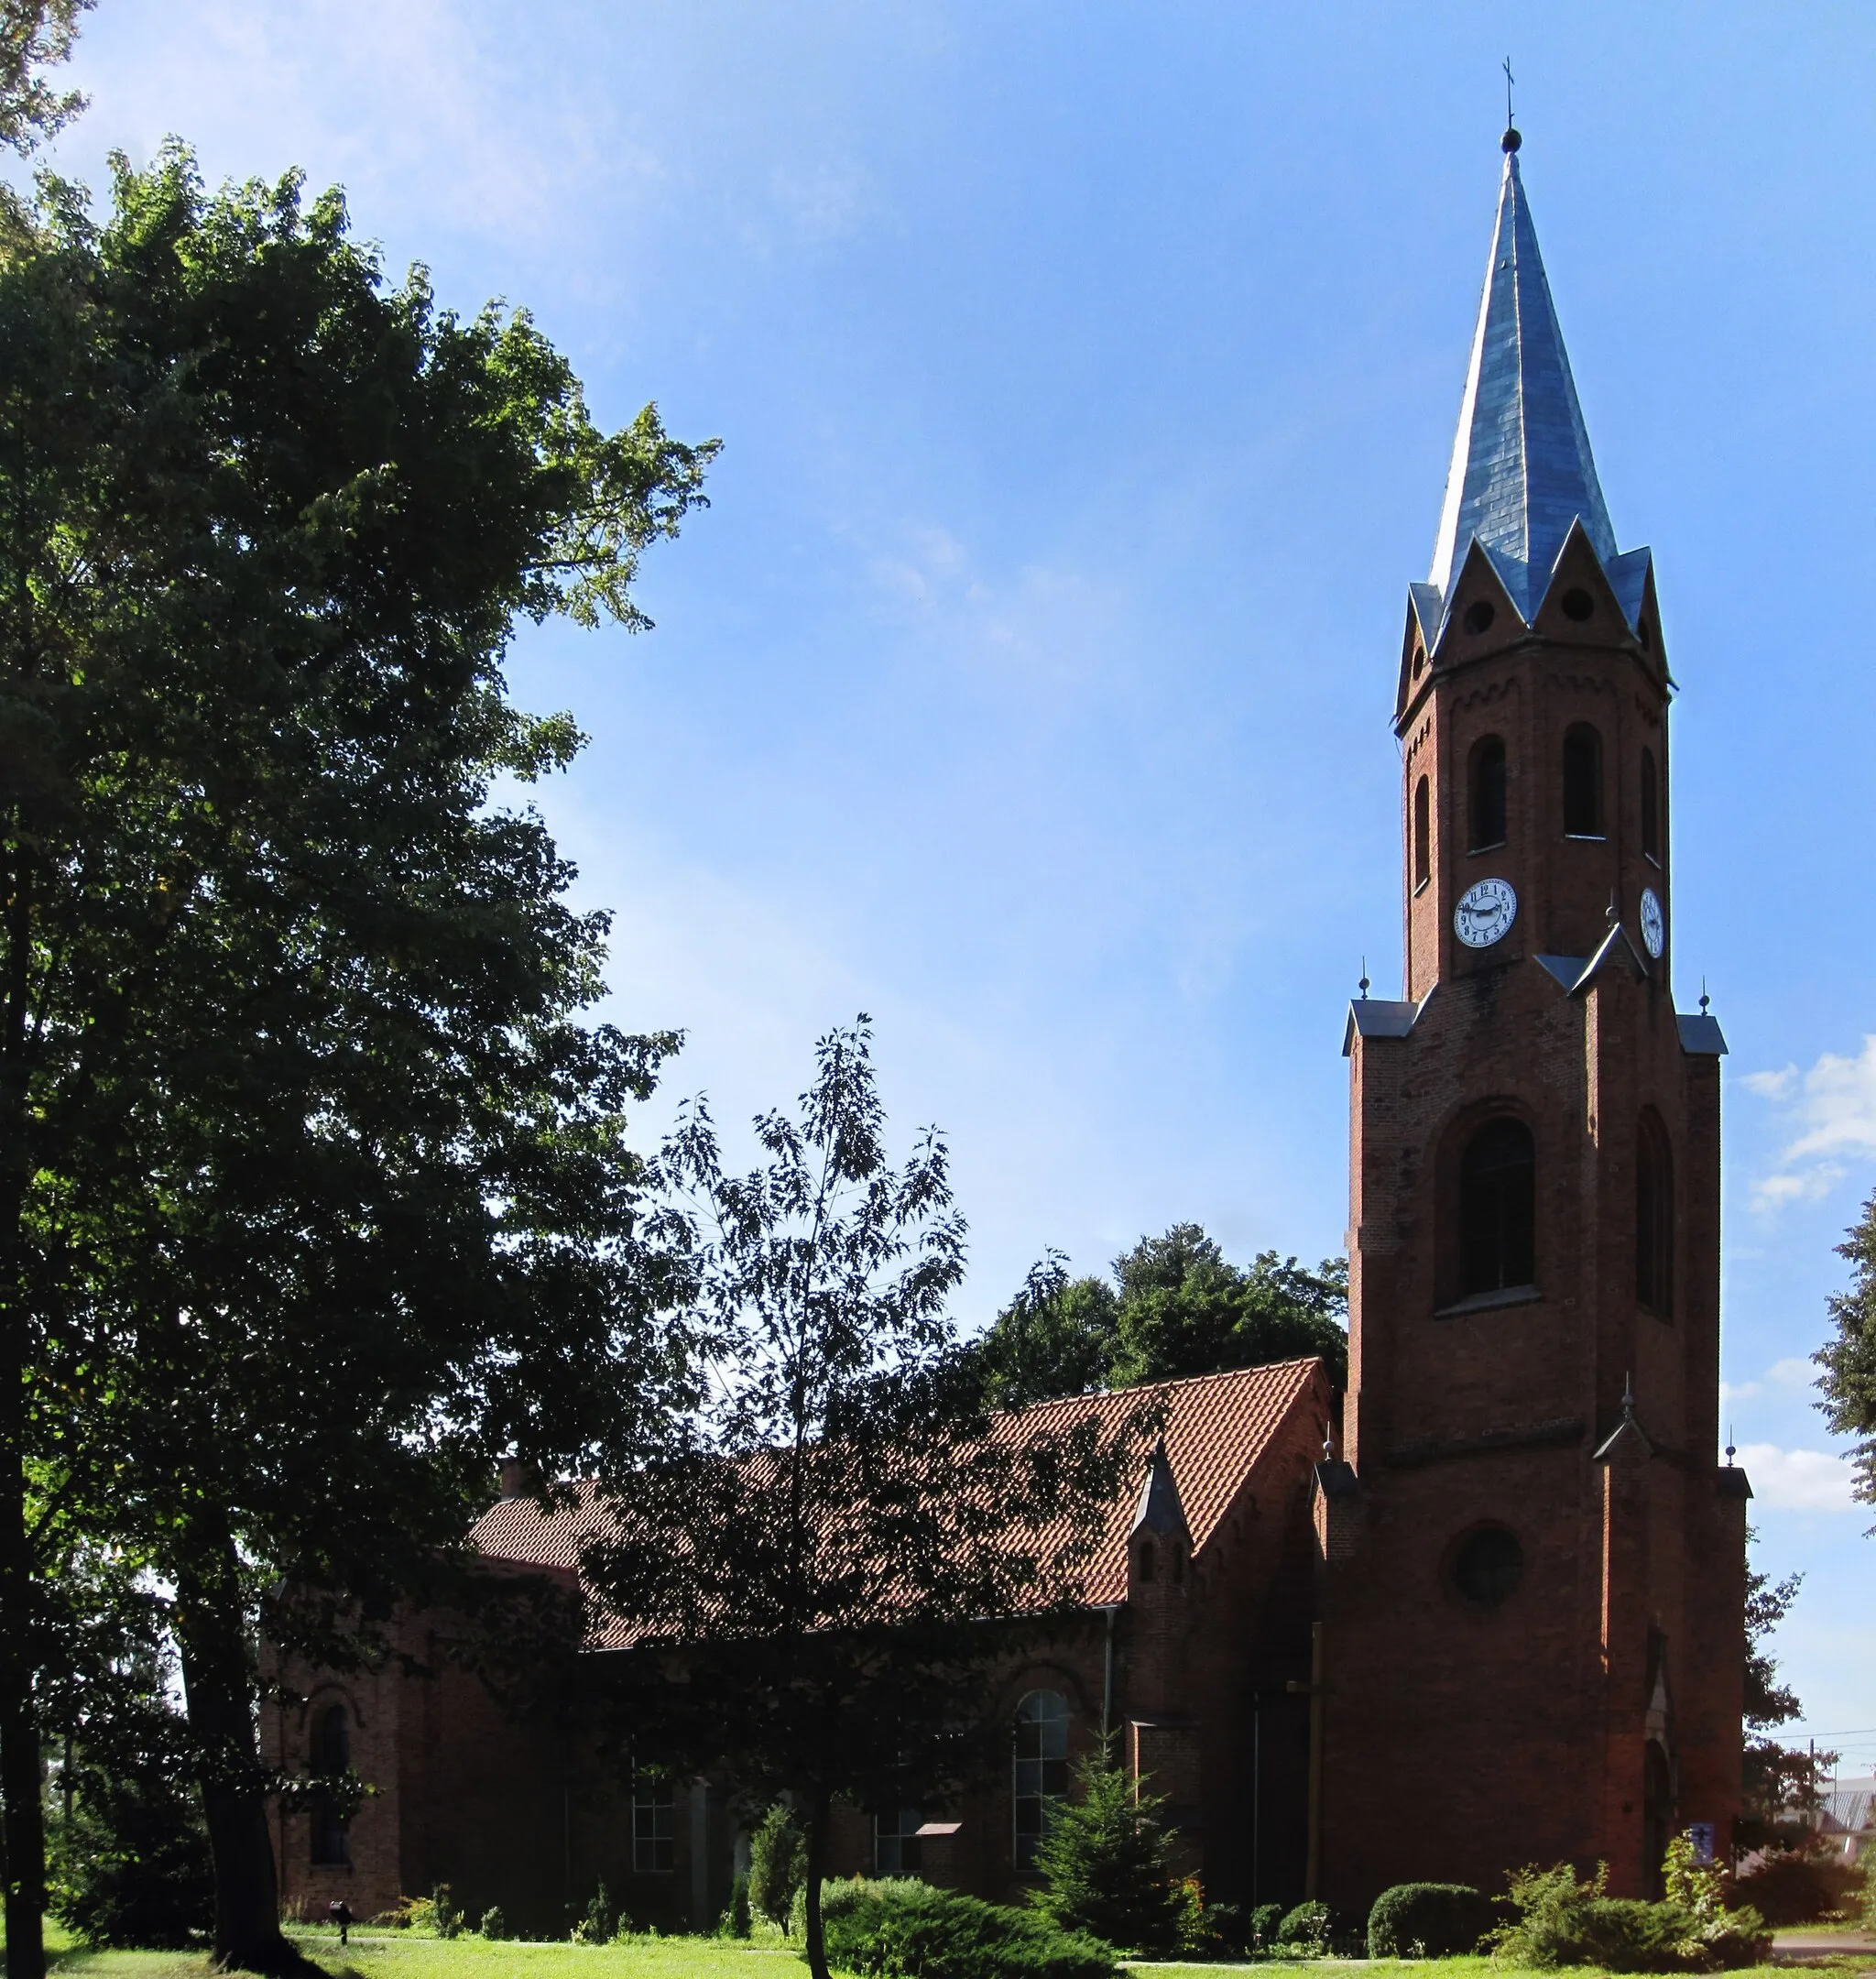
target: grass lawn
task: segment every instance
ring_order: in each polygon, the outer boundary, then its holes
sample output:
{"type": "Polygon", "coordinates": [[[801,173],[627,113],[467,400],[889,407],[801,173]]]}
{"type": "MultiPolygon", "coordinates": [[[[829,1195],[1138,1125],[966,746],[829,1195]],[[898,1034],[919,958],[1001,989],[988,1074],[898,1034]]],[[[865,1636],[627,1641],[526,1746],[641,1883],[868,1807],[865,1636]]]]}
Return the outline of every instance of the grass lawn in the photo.
{"type": "MultiPolygon", "coordinates": [[[[333,1979],[793,1979],[803,1972],[793,1950],[783,1944],[679,1937],[629,1940],[602,1948],[556,1942],[490,1942],[471,1937],[444,1941],[396,1932],[354,1931],[350,1946],[341,1951],[334,1930],[289,1927],[289,1936],[333,1979]]],[[[208,1961],[199,1954],[86,1950],[49,1919],[48,1946],[52,1971],[75,1979],[208,1979],[208,1961]]],[[[1511,1979],[1512,1971],[1480,1956],[1438,1961],[1281,1961],[1258,1967],[1271,1979],[1511,1979]]],[[[1805,1960],[1803,1972],[1837,1979],[1872,1973],[1876,1955],[1864,1952],[1805,1960]]],[[[1248,1972],[1245,1965],[1151,1963],[1137,1968],[1151,1979],[1215,1979],[1223,1971],[1248,1972]]],[[[1791,1966],[1756,1967],[1757,1979],[1790,1979],[1791,1966]]],[[[1546,1974],[1543,1979],[1603,1979],[1591,1968],[1572,1968],[1567,1974],[1546,1974]]]]}

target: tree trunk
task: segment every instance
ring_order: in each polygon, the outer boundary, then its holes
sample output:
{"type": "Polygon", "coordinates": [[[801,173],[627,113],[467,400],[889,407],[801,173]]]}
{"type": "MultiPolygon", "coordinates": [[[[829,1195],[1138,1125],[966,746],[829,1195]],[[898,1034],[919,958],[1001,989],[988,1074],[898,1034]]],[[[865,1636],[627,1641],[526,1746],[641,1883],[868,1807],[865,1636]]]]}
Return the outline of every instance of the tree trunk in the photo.
{"type": "MultiPolygon", "coordinates": [[[[24,1353],[16,1349],[21,1325],[16,1309],[0,1313],[0,1328],[10,1350],[0,1357],[0,1805],[4,1805],[5,1923],[8,1979],[44,1979],[46,1968],[43,1938],[45,1837],[42,1808],[41,1748],[34,1700],[33,1549],[27,1524],[24,1471],[24,1353]]],[[[18,1295],[16,1273],[4,1289],[9,1302],[18,1295]]]]}
{"type": "Polygon", "coordinates": [[[825,1869],[831,1807],[830,1795],[823,1789],[815,1789],[808,1813],[804,1901],[804,1954],[813,1979],[829,1979],[822,1912],[822,1886],[825,1869]]]}
{"type": "Polygon", "coordinates": [[[45,1979],[43,1914],[45,1904],[41,1751],[33,1702],[31,1661],[28,1650],[29,1574],[22,1570],[17,1556],[25,1551],[24,1506],[16,1468],[9,1464],[4,1496],[7,1528],[0,1543],[8,1558],[0,1571],[0,1800],[4,1800],[5,1919],[7,1979],[45,1979]]]}
{"type": "Polygon", "coordinates": [[[213,1955],[216,1966],[267,1973],[282,1973],[301,1964],[300,1956],[279,1930],[277,1870],[267,1821],[254,1721],[254,1699],[235,1555],[231,1542],[218,1545],[208,1574],[179,1580],[177,1620],[188,1720],[202,1765],[202,1795],[214,1871],[215,1900],[213,1955]]]}

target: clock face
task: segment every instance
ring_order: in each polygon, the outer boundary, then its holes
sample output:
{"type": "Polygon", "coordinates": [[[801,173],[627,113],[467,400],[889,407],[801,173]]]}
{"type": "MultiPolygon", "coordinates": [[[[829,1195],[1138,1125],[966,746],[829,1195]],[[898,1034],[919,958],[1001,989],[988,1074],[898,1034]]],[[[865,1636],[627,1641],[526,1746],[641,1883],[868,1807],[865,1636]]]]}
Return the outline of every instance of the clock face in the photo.
{"type": "Polygon", "coordinates": [[[1640,921],[1644,945],[1650,958],[1659,959],[1663,953],[1665,935],[1664,912],[1660,899],[1652,888],[1643,888],[1640,903],[1640,921]]]}
{"type": "Polygon", "coordinates": [[[1455,910],[1454,927],[1461,943],[1477,950],[1488,947],[1501,940],[1513,924],[1517,910],[1517,896],[1510,881],[1490,877],[1474,883],[1461,897],[1455,910]]]}

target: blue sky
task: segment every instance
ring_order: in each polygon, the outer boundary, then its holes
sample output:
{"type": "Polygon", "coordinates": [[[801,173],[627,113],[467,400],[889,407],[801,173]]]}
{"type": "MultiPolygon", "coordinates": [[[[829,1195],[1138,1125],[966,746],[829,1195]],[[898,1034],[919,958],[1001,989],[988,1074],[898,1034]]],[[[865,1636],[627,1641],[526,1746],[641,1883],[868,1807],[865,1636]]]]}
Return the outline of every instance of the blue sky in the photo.
{"type": "Polygon", "coordinates": [[[725,437],[712,510],[646,566],[652,635],[527,634],[512,670],[524,700],[576,710],[594,747],[543,800],[593,901],[615,910],[614,1016],[690,1033],[671,1094],[705,1088],[728,1119],[798,1091],[817,1031],[867,1009],[895,1120],[945,1127],[975,1242],[964,1317],[989,1316],[1046,1243],[1094,1270],[1144,1231],[1195,1217],[1235,1253],[1338,1251],[1346,1217],[1347,1097],[1340,1015],[1366,957],[1380,994],[1399,980],[1397,758],[1388,724],[1407,583],[1425,574],[1496,193],[1504,52],[1517,67],[1525,178],[1619,541],[1652,544],[1675,677],[1675,952],[1684,1007],[1707,984],[1727,1033],[1727,1408],[1757,1486],[1761,1563],[1810,1577],[1778,1648],[1818,1729],[1865,1771],[1876,1763],[1876,1553],[1807,1387],[1840,1232],[1876,1183],[1876,926],[1870,911],[1876,211],[1869,137],[1876,11],[1765,5],[943,5],[934,0],[101,0],[75,66],[94,104],[58,161],[97,184],[110,147],[144,159],[170,130],[194,142],[212,178],[303,168],[342,184],[392,268],[424,259],[445,302],[524,301],[574,362],[609,423],[654,397],[678,433],[725,437]]]}

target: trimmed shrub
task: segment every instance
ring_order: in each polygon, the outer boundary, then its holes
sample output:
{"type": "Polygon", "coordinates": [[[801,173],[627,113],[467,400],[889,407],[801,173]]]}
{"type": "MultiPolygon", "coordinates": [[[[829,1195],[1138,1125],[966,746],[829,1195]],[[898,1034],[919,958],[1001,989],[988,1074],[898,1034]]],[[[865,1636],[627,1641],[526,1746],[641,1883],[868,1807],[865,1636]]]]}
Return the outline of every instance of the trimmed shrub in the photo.
{"type": "Polygon", "coordinates": [[[823,1886],[823,1930],[829,1965],[870,1979],[1117,1979],[1117,1955],[1109,1945],[1085,1934],[1063,1931],[1038,1912],[1000,1907],[909,1878],[880,1881],[852,1879],[823,1886]]]}
{"type": "Polygon", "coordinates": [[[1269,1903],[1257,1906],[1250,1913],[1247,1948],[1253,1956],[1269,1952],[1280,1941],[1280,1928],[1284,1912],[1282,1904],[1269,1903]]]}
{"type": "Polygon", "coordinates": [[[505,1941],[511,1936],[503,1912],[498,1906],[490,1906],[483,1913],[477,1927],[477,1934],[485,1941],[505,1941]]]}
{"type": "Polygon", "coordinates": [[[1367,1924],[1367,1954],[1371,1959],[1416,1956],[1443,1957],[1473,1952],[1498,1920],[1493,1901],[1470,1886],[1412,1882],[1391,1887],[1376,1898],[1367,1924]]]}
{"type": "Polygon", "coordinates": [[[1278,1943],[1287,1947],[1293,1947],[1313,1956],[1324,1956],[1328,1949],[1334,1927],[1333,1915],[1328,1905],[1318,1900],[1312,1900],[1296,1906],[1284,1915],[1278,1929],[1278,1943]]]}

